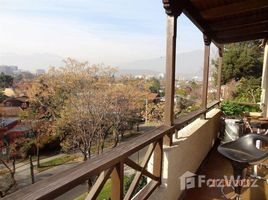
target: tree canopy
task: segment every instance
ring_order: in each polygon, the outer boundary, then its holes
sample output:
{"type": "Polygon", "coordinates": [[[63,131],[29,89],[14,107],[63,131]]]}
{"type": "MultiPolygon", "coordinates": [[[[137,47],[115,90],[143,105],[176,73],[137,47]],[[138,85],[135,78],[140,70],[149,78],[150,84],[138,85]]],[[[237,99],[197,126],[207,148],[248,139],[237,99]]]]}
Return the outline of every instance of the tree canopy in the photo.
{"type": "Polygon", "coordinates": [[[0,76],[0,88],[4,88],[11,87],[13,84],[13,77],[9,75],[7,75],[3,73],[1,73],[0,76]]]}
{"type": "Polygon", "coordinates": [[[123,135],[124,128],[126,124],[136,119],[144,104],[144,90],[143,83],[141,84],[139,80],[126,77],[122,78],[114,78],[115,69],[101,65],[91,65],[86,62],[81,62],[71,59],[67,59],[64,67],[51,69],[45,74],[36,78],[28,92],[30,102],[30,106],[23,114],[22,118],[27,121],[31,122],[30,124],[36,136],[35,144],[37,148],[42,143],[42,139],[45,135],[52,136],[57,136],[61,138],[65,150],[76,148],[80,150],[84,156],[85,161],[90,156],[92,144],[97,144],[98,152],[103,150],[104,145],[104,141],[108,134],[113,134],[116,145],[118,140],[118,134],[123,135]]]}
{"type": "Polygon", "coordinates": [[[146,82],[148,83],[146,84],[149,89],[152,93],[159,93],[159,91],[161,88],[160,82],[159,79],[158,79],[154,77],[150,79],[146,82]]]}
{"type": "Polygon", "coordinates": [[[257,78],[261,77],[262,73],[263,55],[263,51],[264,50],[259,47],[259,42],[260,41],[256,40],[255,41],[251,41],[235,43],[229,44],[225,46],[224,53],[223,61],[222,76],[222,83],[225,84],[233,79],[237,81],[243,78],[247,79],[252,78],[257,78]]]}

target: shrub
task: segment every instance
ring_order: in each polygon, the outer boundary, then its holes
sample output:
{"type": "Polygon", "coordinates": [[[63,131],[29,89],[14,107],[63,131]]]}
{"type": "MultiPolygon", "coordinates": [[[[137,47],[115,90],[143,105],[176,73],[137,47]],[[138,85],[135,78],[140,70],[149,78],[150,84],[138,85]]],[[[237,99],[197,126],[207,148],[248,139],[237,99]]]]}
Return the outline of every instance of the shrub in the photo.
{"type": "Polygon", "coordinates": [[[260,111],[260,110],[259,106],[246,105],[242,105],[236,102],[225,101],[227,102],[222,102],[221,107],[222,112],[226,115],[229,116],[239,116],[243,114],[245,112],[256,112],[260,111]]]}
{"type": "MultiPolygon", "coordinates": [[[[147,183],[147,178],[144,176],[142,176],[139,182],[138,186],[135,190],[134,195],[138,193],[147,183]]],[[[126,182],[125,185],[125,193],[127,192],[135,176],[135,174],[134,174],[133,175],[132,174],[126,182]]]]}

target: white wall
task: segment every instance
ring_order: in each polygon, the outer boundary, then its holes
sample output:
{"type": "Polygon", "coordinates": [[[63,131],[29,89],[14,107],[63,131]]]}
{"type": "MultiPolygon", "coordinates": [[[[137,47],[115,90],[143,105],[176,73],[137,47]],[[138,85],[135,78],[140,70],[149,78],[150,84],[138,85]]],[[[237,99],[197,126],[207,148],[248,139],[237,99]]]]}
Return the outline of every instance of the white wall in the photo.
{"type": "MultiPolygon", "coordinates": [[[[180,190],[180,176],[184,174],[187,170],[188,171],[195,173],[208,153],[212,147],[217,137],[219,132],[220,118],[221,114],[219,109],[212,109],[207,115],[207,119],[198,119],[193,122],[183,129],[178,132],[178,138],[174,140],[174,146],[170,147],[164,147],[162,185],[155,190],[149,199],[152,200],[176,200],[179,198],[183,191],[180,190]]],[[[152,158],[148,164],[148,170],[151,171],[152,169],[153,160],[152,158]]]]}

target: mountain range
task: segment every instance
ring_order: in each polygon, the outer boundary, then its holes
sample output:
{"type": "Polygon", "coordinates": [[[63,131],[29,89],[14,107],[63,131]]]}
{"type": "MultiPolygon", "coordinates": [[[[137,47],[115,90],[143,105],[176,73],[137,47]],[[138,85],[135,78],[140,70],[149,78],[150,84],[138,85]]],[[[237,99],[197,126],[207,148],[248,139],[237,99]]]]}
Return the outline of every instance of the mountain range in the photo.
{"type": "MultiPolygon", "coordinates": [[[[23,55],[19,55],[11,53],[5,54],[0,54],[0,64],[7,64],[21,66],[25,66],[21,69],[28,70],[35,70],[40,68],[46,69],[50,66],[63,66],[64,64],[61,57],[53,54],[39,54],[23,55]],[[29,68],[26,66],[32,66],[29,68]]],[[[186,79],[191,79],[196,76],[200,77],[202,76],[203,56],[203,50],[196,50],[194,51],[179,53],[176,56],[176,75],[182,77],[186,79]]],[[[119,69],[118,75],[122,75],[128,74],[137,75],[158,75],[161,73],[165,73],[165,67],[166,57],[162,57],[154,58],[150,59],[138,60],[130,62],[117,65],[119,69]]]]}
{"type": "MultiPolygon", "coordinates": [[[[200,77],[202,76],[203,56],[203,51],[201,50],[197,50],[193,51],[181,53],[176,54],[176,75],[188,79],[190,79],[196,76],[200,77]]],[[[143,75],[156,75],[160,73],[164,73],[165,71],[165,67],[166,57],[158,57],[160,58],[149,59],[139,60],[119,65],[119,73],[122,74],[143,75]]]]}

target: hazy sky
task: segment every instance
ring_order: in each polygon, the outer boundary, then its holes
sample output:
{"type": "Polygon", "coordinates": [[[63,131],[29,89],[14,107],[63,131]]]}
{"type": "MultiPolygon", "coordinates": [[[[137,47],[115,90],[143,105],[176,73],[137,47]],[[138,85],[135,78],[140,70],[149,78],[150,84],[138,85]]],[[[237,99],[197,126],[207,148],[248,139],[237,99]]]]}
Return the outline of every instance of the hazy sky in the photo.
{"type": "MultiPolygon", "coordinates": [[[[107,65],[119,66],[126,63],[138,60],[162,57],[165,53],[166,18],[161,0],[80,0],[0,0],[0,64],[13,64],[17,65],[21,68],[31,70],[38,68],[46,68],[50,65],[60,65],[60,61],[65,58],[70,57],[83,60],[87,60],[91,63],[103,63],[107,65]]],[[[178,29],[179,31],[178,52],[184,52],[202,48],[202,34],[183,16],[179,18],[179,24],[178,29]]]]}

